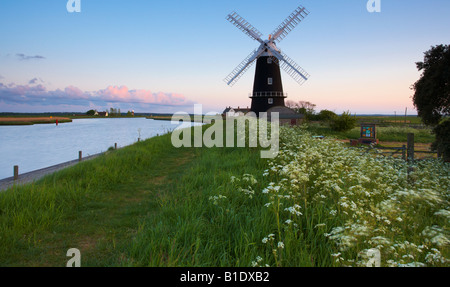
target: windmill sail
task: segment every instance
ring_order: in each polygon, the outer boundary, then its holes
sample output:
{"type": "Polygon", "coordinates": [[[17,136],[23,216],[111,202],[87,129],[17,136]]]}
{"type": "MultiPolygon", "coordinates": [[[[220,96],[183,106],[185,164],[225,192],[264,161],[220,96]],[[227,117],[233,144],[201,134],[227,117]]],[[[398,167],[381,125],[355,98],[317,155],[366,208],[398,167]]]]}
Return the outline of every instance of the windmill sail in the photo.
{"type": "Polygon", "coordinates": [[[254,63],[257,58],[265,51],[260,48],[255,50],[240,63],[224,80],[229,86],[233,86],[242,76],[254,63]]]}
{"type": "Polygon", "coordinates": [[[269,46],[268,47],[268,48],[273,55],[273,56],[279,60],[274,62],[278,64],[279,64],[281,68],[291,76],[297,83],[302,84],[308,79],[310,75],[302,68],[283,52],[276,51],[276,50],[269,46]]]}
{"type": "Polygon", "coordinates": [[[262,33],[260,32],[250,24],[243,18],[240,16],[235,12],[232,13],[227,16],[227,20],[229,21],[238,28],[246,34],[253,39],[259,41],[260,43],[264,43],[263,42],[261,38],[262,37],[262,33]]]}
{"type": "Polygon", "coordinates": [[[274,41],[281,42],[287,35],[290,32],[309,14],[309,11],[304,8],[305,7],[300,6],[272,33],[272,37],[271,39],[272,43],[274,41]]]}
{"type": "Polygon", "coordinates": [[[283,57],[281,64],[281,68],[287,72],[298,84],[303,84],[310,76],[306,71],[297,64],[290,58],[285,54],[281,53],[283,57]]]}

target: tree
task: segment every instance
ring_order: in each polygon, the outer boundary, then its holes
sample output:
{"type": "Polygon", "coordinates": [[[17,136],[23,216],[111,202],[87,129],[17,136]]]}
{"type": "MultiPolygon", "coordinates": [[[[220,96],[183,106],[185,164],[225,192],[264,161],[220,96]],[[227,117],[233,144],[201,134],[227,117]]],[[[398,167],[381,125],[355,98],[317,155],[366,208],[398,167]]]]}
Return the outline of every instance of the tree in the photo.
{"type": "Polygon", "coordinates": [[[286,102],[286,106],[291,109],[300,114],[306,115],[305,116],[305,120],[309,120],[313,117],[315,113],[315,109],[316,105],[310,102],[306,101],[300,101],[296,102],[289,100],[287,101],[286,102]]]}
{"type": "Polygon", "coordinates": [[[120,116],[120,109],[114,108],[111,107],[110,110],[109,115],[112,116],[120,116]]]}
{"type": "Polygon", "coordinates": [[[90,116],[94,116],[96,111],[94,110],[90,110],[86,112],[86,115],[90,116]]]}
{"type": "Polygon", "coordinates": [[[434,132],[436,135],[436,142],[432,145],[439,153],[443,155],[444,159],[450,161],[450,145],[449,120],[444,119],[450,115],[450,45],[439,45],[433,47],[425,53],[424,61],[416,63],[417,69],[422,72],[421,78],[412,86],[415,91],[413,98],[414,104],[418,112],[424,123],[434,127],[434,132]]]}
{"type": "Polygon", "coordinates": [[[442,118],[450,115],[450,45],[440,45],[432,47],[429,51],[425,52],[424,62],[417,62],[416,65],[419,71],[423,71],[421,77],[413,86],[415,93],[413,97],[413,101],[419,115],[425,124],[430,125],[438,125],[442,118]]]}

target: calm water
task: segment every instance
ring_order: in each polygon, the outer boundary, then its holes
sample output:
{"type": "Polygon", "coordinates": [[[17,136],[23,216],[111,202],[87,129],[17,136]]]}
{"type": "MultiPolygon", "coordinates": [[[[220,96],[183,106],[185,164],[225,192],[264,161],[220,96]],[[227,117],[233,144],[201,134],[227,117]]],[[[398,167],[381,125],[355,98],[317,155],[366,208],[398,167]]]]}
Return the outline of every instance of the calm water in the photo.
{"type": "Polygon", "coordinates": [[[20,174],[77,159],[79,150],[83,152],[83,157],[103,152],[116,143],[120,148],[137,142],[138,138],[145,139],[166,133],[174,129],[179,125],[172,125],[170,121],[158,121],[142,118],[134,118],[132,119],[76,119],[72,123],[58,124],[44,124],[28,126],[0,126],[0,179],[13,176],[13,166],[18,165],[20,174]]]}

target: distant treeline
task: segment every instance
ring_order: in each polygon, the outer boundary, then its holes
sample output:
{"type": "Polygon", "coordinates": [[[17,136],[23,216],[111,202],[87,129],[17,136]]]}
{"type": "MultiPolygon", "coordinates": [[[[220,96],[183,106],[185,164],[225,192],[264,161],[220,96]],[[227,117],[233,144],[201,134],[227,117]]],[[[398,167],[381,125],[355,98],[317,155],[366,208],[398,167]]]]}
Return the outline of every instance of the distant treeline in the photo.
{"type": "MultiPolygon", "coordinates": [[[[85,117],[87,113],[83,112],[56,112],[34,113],[22,113],[4,112],[0,112],[0,117],[49,117],[51,116],[56,117],[54,116],[63,117],[85,117]]],[[[160,114],[150,113],[135,113],[136,118],[137,117],[144,117],[154,115],[158,115],[160,114]]],[[[121,113],[121,116],[125,116],[128,114],[126,113],[121,113]]],[[[162,114],[160,115],[164,115],[166,114],[162,114]]]]}

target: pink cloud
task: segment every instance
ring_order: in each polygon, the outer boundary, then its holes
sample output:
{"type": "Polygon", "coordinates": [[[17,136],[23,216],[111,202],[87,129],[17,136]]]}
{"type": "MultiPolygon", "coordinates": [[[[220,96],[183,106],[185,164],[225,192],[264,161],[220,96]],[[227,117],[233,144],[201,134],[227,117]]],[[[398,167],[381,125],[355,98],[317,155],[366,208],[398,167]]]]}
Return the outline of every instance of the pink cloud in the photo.
{"type": "Polygon", "coordinates": [[[89,94],[76,87],[72,86],[67,86],[64,91],[66,95],[70,97],[71,98],[88,99],[89,99],[89,94]]]}
{"type": "Polygon", "coordinates": [[[131,90],[126,86],[109,86],[104,89],[93,91],[85,91],[73,86],[67,86],[64,90],[58,89],[49,91],[46,87],[41,84],[37,85],[18,85],[11,83],[6,85],[0,82],[0,102],[11,105],[24,104],[34,106],[57,106],[72,105],[89,107],[93,103],[98,106],[108,106],[108,105],[129,107],[138,106],[147,109],[157,106],[186,106],[195,104],[188,100],[181,94],[159,92],[155,94],[149,90],[142,89],[138,90],[131,90]]]}
{"type": "Polygon", "coordinates": [[[114,102],[141,103],[146,104],[169,105],[188,105],[193,103],[187,100],[184,96],[180,94],[168,93],[158,92],[160,93],[154,93],[149,90],[131,90],[125,86],[110,86],[105,89],[92,93],[97,97],[103,101],[114,102]]]}
{"type": "Polygon", "coordinates": [[[127,87],[125,86],[118,87],[116,86],[110,86],[106,88],[106,89],[95,92],[94,93],[98,95],[102,100],[107,101],[116,101],[118,102],[125,101],[130,98],[130,95],[127,87]]]}

